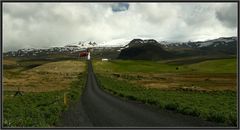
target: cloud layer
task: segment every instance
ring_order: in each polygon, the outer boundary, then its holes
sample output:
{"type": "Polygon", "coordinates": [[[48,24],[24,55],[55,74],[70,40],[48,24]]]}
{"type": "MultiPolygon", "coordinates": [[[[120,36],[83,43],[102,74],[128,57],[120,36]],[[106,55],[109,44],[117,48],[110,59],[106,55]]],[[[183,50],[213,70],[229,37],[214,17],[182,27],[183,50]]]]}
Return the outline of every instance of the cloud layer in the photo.
{"type": "Polygon", "coordinates": [[[100,44],[105,41],[110,41],[116,39],[149,38],[154,38],[158,40],[177,41],[199,40],[203,40],[215,38],[223,36],[237,36],[237,3],[3,3],[3,43],[4,51],[14,50],[22,48],[46,48],[52,46],[61,46],[80,41],[95,41],[100,44]]]}

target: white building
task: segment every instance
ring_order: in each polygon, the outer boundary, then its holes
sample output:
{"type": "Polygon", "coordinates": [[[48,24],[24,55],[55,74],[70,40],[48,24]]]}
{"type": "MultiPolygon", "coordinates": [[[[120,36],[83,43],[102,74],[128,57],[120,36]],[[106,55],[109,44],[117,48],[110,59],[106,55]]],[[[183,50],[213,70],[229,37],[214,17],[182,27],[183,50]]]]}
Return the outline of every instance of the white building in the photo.
{"type": "Polygon", "coordinates": [[[90,60],[90,52],[88,52],[87,60],[90,60]]]}
{"type": "Polygon", "coordinates": [[[108,61],[108,59],[104,58],[103,57],[102,61],[108,61]]]}

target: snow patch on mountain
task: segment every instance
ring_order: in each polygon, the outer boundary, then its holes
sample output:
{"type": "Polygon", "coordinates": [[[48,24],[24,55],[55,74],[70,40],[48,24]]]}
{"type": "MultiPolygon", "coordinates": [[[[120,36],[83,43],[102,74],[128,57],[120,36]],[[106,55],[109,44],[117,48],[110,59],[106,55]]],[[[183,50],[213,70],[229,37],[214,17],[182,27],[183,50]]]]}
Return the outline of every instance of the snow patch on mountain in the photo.
{"type": "Polygon", "coordinates": [[[224,48],[228,46],[233,46],[235,45],[237,41],[237,37],[219,37],[221,38],[210,40],[205,41],[187,42],[175,42],[161,41],[157,41],[153,39],[132,39],[134,40],[126,39],[115,39],[108,41],[97,43],[93,41],[80,41],[75,43],[67,44],[64,46],[38,49],[32,48],[26,48],[20,49],[16,51],[12,51],[4,53],[8,56],[27,56],[47,53],[45,54],[59,53],[57,52],[65,53],[65,52],[69,53],[73,53],[85,50],[88,48],[94,48],[98,49],[105,48],[110,48],[119,47],[118,52],[119,50],[119,52],[125,48],[126,48],[137,45],[152,43],[161,44],[163,47],[168,48],[191,48],[214,47],[214,48],[218,47],[222,47],[224,48]]]}
{"type": "Polygon", "coordinates": [[[159,43],[166,47],[179,47],[198,48],[211,46],[216,47],[222,45],[226,45],[230,43],[231,42],[235,42],[237,41],[237,37],[219,37],[221,38],[210,40],[203,41],[189,42],[191,41],[187,42],[177,42],[173,43],[164,41],[160,41],[159,43]]]}
{"type": "Polygon", "coordinates": [[[102,43],[98,45],[101,47],[122,47],[128,44],[131,40],[127,39],[114,39],[114,40],[102,42],[102,43]]]}

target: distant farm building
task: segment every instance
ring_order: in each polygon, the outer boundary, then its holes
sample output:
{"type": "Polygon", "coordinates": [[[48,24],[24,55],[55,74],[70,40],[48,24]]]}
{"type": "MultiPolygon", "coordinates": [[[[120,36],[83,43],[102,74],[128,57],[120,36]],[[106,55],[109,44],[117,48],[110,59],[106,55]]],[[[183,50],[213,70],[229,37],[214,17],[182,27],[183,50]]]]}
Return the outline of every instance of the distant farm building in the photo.
{"type": "Polygon", "coordinates": [[[103,57],[102,61],[108,61],[108,59],[104,58],[103,57]]]}
{"type": "Polygon", "coordinates": [[[85,57],[88,56],[88,52],[87,51],[83,51],[79,53],[80,58],[81,57],[85,57]]]}

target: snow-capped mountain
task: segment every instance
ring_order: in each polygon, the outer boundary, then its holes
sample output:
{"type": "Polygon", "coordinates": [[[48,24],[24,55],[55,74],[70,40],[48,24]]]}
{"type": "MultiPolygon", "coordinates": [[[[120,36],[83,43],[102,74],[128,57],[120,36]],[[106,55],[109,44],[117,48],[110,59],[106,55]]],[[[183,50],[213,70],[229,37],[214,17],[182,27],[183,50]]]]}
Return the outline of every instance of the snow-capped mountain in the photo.
{"type": "Polygon", "coordinates": [[[114,40],[102,42],[102,43],[98,45],[101,47],[122,47],[128,44],[131,40],[127,39],[114,39],[114,40]]]}
{"type": "Polygon", "coordinates": [[[78,43],[74,43],[66,45],[65,47],[75,47],[84,48],[88,48],[103,47],[122,47],[129,43],[132,40],[126,39],[114,39],[109,41],[97,42],[99,43],[92,41],[79,41],[78,43]]]}
{"type": "Polygon", "coordinates": [[[203,41],[192,42],[172,43],[164,41],[163,42],[159,42],[153,39],[144,40],[140,39],[134,39],[127,44],[121,51],[119,55],[119,58],[126,59],[140,59],[147,60],[173,58],[181,57],[196,56],[217,57],[226,56],[224,57],[232,56],[236,55],[237,49],[237,38],[235,37],[222,37],[220,38],[211,40],[203,41]]]}
{"type": "Polygon", "coordinates": [[[39,56],[51,54],[71,54],[78,53],[78,52],[86,50],[88,48],[93,48],[98,49],[105,48],[111,48],[120,47],[128,43],[128,40],[122,39],[117,39],[113,40],[106,42],[99,43],[99,44],[93,41],[81,41],[74,43],[67,44],[64,46],[56,47],[52,47],[44,49],[26,48],[20,49],[16,51],[10,51],[3,54],[6,56],[39,56]]]}
{"type": "Polygon", "coordinates": [[[93,47],[97,46],[97,43],[92,41],[80,41],[79,43],[78,41],[78,45],[77,43],[78,47],[85,48],[93,47]]]}
{"type": "Polygon", "coordinates": [[[210,40],[205,41],[189,42],[178,42],[174,43],[164,42],[158,42],[161,44],[165,47],[168,48],[180,48],[178,47],[187,48],[200,48],[213,47],[228,46],[232,44],[236,44],[237,40],[237,37],[219,37],[221,38],[210,40]]]}
{"type": "Polygon", "coordinates": [[[98,43],[97,43],[93,41],[82,41],[75,43],[68,44],[64,46],[60,47],[52,47],[45,49],[26,48],[17,50],[18,51],[10,51],[3,54],[6,56],[39,56],[49,54],[74,54],[87,49],[88,48],[93,48],[101,50],[101,48],[109,49],[114,48],[118,48],[117,51],[120,52],[124,49],[145,44],[155,44],[159,45],[165,49],[168,50],[174,50],[176,51],[188,49],[194,50],[197,53],[198,50],[204,51],[221,52],[232,54],[232,53],[236,53],[237,41],[237,37],[219,37],[221,38],[210,40],[205,41],[189,42],[176,42],[174,43],[166,41],[157,41],[153,39],[144,39],[146,40],[139,39],[135,39],[131,40],[127,39],[116,39],[109,41],[98,43]]]}
{"type": "Polygon", "coordinates": [[[68,48],[90,48],[98,46],[97,45],[97,43],[92,41],[79,41],[79,42],[68,44],[63,47],[68,48]]]}

